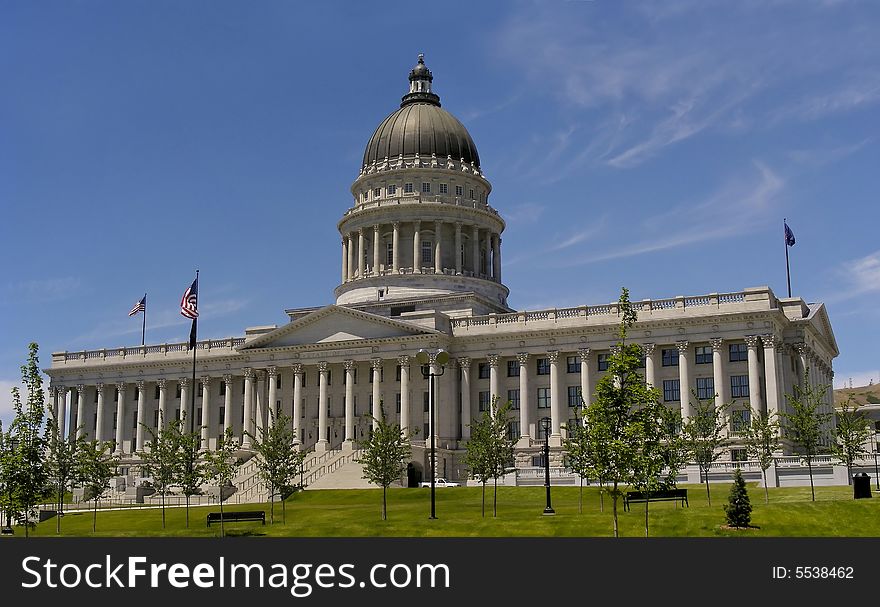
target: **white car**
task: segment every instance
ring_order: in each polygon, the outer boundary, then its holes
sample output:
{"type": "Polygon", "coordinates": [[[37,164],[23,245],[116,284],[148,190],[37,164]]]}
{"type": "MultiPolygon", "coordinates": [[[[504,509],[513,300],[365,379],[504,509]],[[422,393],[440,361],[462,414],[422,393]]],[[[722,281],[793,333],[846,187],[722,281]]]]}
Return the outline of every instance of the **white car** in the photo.
{"type": "MultiPolygon", "coordinates": [[[[448,481],[446,479],[441,477],[435,479],[435,487],[459,487],[460,483],[448,481]]],[[[424,481],[420,483],[420,487],[424,488],[432,486],[431,485],[430,481],[424,481]]]]}

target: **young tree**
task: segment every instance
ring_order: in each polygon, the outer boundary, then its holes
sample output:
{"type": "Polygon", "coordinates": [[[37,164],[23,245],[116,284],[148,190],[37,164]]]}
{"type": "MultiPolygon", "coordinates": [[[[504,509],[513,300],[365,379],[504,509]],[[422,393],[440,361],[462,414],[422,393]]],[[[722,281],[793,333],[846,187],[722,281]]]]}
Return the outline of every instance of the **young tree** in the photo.
{"type": "Polygon", "coordinates": [[[0,509],[5,519],[5,530],[11,530],[15,505],[13,497],[13,492],[15,480],[14,476],[18,468],[16,460],[16,451],[13,447],[13,439],[10,431],[3,431],[2,422],[0,420],[0,509]]]}
{"type": "Polygon", "coordinates": [[[179,477],[181,464],[180,454],[180,438],[182,434],[179,427],[181,423],[177,418],[165,425],[160,415],[158,431],[146,425],[145,430],[150,436],[145,445],[145,449],[138,454],[142,461],[142,465],[147,474],[152,478],[152,485],[161,497],[162,521],[163,530],[166,526],[165,512],[166,496],[179,477]]]}
{"type": "Polygon", "coordinates": [[[47,495],[48,469],[44,460],[45,440],[41,435],[45,419],[45,395],[42,386],[42,378],[38,365],[38,345],[30,342],[27,363],[21,367],[22,382],[27,393],[27,401],[23,403],[18,386],[11,389],[12,394],[14,417],[9,430],[9,439],[14,467],[10,476],[10,483],[7,488],[10,493],[10,507],[13,517],[24,517],[26,537],[31,527],[36,525],[32,519],[36,514],[36,505],[47,495]]]}
{"type": "Polygon", "coordinates": [[[822,411],[823,401],[828,385],[813,387],[809,379],[809,367],[805,371],[803,386],[794,385],[794,395],[785,393],[789,411],[782,413],[784,428],[787,436],[791,439],[803,458],[807,462],[810,481],[812,501],[815,501],[815,493],[812,468],[813,458],[819,453],[822,446],[826,441],[826,426],[830,418],[831,414],[822,411]]]}
{"type": "Polygon", "coordinates": [[[745,482],[739,468],[735,468],[733,483],[729,494],[728,503],[724,507],[728,526],[735,528],[748,528],[750,525],[750,518],[752,509],[745,482]]]}
{"type": "Polygon", "coordinates": [[[491,415],[485,413],[470,424],[470,437],[467,443],[464,461],[470,472],[470,476],[480,482],[482,498],[481,507],[482,516],[485,517],[485,496],[486,484],[493,474],[492,455],[491,457],[492,428],[491,415]]]}
{"type": "Polygon", "coordinates": [[[366,441],[360,442],[359,446],[362,451],[360,462],[363,467],[363,478],[382,487],[382,519],[387,521],[387,488],[394,482],[400,479],[406,471],[407,460],[411,457],[410,439],[415,435],[415,431],[404,432],[397,423],[390,423],[386,418],[382,400],[379,404],[380,417],[367,416],[375,422],[375,427],[370,433],[366,441]]]}
{"type": "Polygon", "coordinates": [[[689,456],[700,468],[701,482],[705,481],[708,503],[711,507],[711,500],[709,484],[709,472],[712,464],[724,454],[726,441],[725,431],[727,424],[726,405],[716,406],[714,399],[700,399],[692,392],[691,405],[693,409],[693,415],[684,421],[682,431],[683,440],[689,456]]]}
{"type": "Polygon", "coordinates": [[[499,406],[497,395],[493,403],[490,418],[492,440],[490,445],[491,461],[491,475],[493,479],[493,517],[497,517],[497,480],[504,475],[514,458],[515,441],[511,438],[509,430],[510,422],[509,414],[512,407],[512,402],[508,401],[499,406]]]}
{"type": "MultiPolygon", "coordinates": [[[[84,489],[84,493],[94,500],[93,517],[93,532],[96,531],[96,524],[98,505],[101,495],[111,486],[110,481],[115,474],[120,460],[112,455],[114,445],[112,441],[100,443],[96,440],[82,442],[76,453],[76,477],[84,489]]],[[[164,510],[163,512],[163,527],[164,525],[164,510]]]]}
{"type": "Polygon", "coordinates": [[[205,478],[210,482],[216,483],[219,487],[219,502],[221,516],[220,520],[221,538],[225,535],[223,516],[224,488],[231,485],[241,463],[236,454],[239,447],[238,441],[234,437],[231,428],[227,428],[225,432],[218,440],[216,448],[213,452],[209,451],[205,455],[205,478]]]}
{"type": "Polygon", "coordinates": [[[256,452],[258,470],[261,478],[269,488],[270,498],[270,522],[274,524],[274,496],[280,494],[282,505],[282,520],[286,523],[286,518],[284,498],[288,495],[296,477],[299,473],[306,453],[295,448],[295,442],[296,436],[291,427],[291,419],[282,413],[274,417],[271,425],[266,428],[259,428],[259,437],[252,436],[252,448],[256,452]]]}
{"type": "Polygon", "coordinates": [[[745,432],[744,438],[747,455],[752,459],[757,460],[761,467],[765,494],[765,503],[769,503],[769,494],[767,483],[766,471],[773,463],[774,452],[778,449],[779,441],[779,429],[778,416],[775,412],[767,413],[750,409],[751,413],[750,417],[751,421],[745,432]]]}
{"type": "Polygon", "coordinates": [[[195,427],[190,431],[186,430],[187,422],[184,414],[180,424],[171,427],[179,433],[176,439],[180,461],[180,465],[177,470],[177,477],[175,482],[180,488],[185,497],[186,527],[189,528],[189,513],[191,496],[201,494],[201,488],[206,481],[203,453],[201,446],[201,427],[195,427]]]}
{"type": "Polygon", "coordinates": [[[568,457],[568,467],[579,476],[579,514],[582,513],[583,493],[583,478],[588,477],[592,466],[592,456],[591,445],[588,439],[588,431],[582,416],[584,406],[582,398],[580,407],[574,409],[574,425],[570,427],[566,424],[566,432],[567,436],[563,441],[563,447],[568,457]]]}
{"type": "Polygon", "coordinates": [[[836,411],[837,422],[833,434],[832,452],[837,459],[847,466],[848,485],[852,483],[852,468],[854,460],[867,453],[865,443],[869,438],[871,431],[869,420],[858,410],[859,406],[850,395],[844,403],[836,411]]]}
{"type": "Polygon", "coordinates": [[[46,464],[48,468],[49,479],[56,491],[57,502],[56,527],[56,534],[61,534],[61,519],[63,515],[64,503],[64,496],[74,480],[76,475],[78,451],[82,448],[84,439],[78,436],[67,440],[63,437],[54,408],[49,407],[49,415],[44,440],[47,448],[46,453],[46,464]]]}

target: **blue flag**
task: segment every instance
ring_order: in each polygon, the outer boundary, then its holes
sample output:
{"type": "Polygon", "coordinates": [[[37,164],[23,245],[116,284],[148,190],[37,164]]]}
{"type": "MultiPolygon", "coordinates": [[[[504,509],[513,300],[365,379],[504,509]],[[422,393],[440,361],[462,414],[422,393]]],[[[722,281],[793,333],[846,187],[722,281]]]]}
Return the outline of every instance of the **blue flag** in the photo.
{"type": "Polygon", "coordinates": [[[784,223],[784,234],[785,242],[787,246],[794,246],[796,241],[793,233],[785,221],[784,223]]]}

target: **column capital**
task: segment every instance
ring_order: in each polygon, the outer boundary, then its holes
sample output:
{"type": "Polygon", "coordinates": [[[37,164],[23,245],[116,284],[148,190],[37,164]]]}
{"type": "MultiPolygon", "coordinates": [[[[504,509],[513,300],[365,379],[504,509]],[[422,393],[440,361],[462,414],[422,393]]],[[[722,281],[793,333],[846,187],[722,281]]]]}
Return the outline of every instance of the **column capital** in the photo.
{"type": "MultiPolygon", "coordinates": [[[[145,381],[143,380],[138,380],[134,383],[136,383],[137,390],[140,392],[144,390],[145,386],[145,381]]],[[[79,390],[79,385],[78,388],[79,390]]]]}
{"type": "Polygon", "coordinates": [[[761,336],[761,340],[763,344],[764,348],[775,349],[776,345],[781,341],[779,337],[773,334],[766,334],[761,336]]]}
{"type": "Polygon", "coordinates": [[[318,366],[319,372],[323,374],[327,373],[328,369],[328,362],[326,361],[319,361],[318,366]]]}
{"type": "MultiPolygon", "coordinates": [[[[78,394],[78,395],[82,396],[85,390],[85,385],[83,384],[77,384],[76,387],[78,394]]],[[[140,381],[139,384],[143,384],[143,381],[140,381]]]]}
{"type": "Polygon", "coordinates": [[[100,382],[96,384],[96,389],[99,395],[104,393],[105,385],[103,382],[100,382]]]}
{"type": "Polygon", "coordinates": [[[392,228],[395,230],[399,230],[400,224],[402,222],[398,221],[393,221],[392,224],[392,228]]]}
{"type": "Polygon", "coordinates": [[[126,388],[126,386],[125,382],[120,381],[116,383],[117,390],[120,392],[125,392],[126,388]]]}
{"type": "Polygon", "coordinates": [[[373,227],[374,232],[378,232],[380,229],[380,224],[376,223],[378,224],[374,224],[373,227]]]}
{"type": "Polygon", "coordinates": [[[709,339],[713,352],[721,352],[723,345],[723,338],[719,337],[713,337],[709,339]]]}
{"type": "Polygon", "coordinates": [[[210,376],[202,376],[200,379],[201,383],[203,386],[203,390],[206,391],[210,388],[212,377],[210,376]]]}
{"type": "Polygon", "coordinates": [[[455,224],[456,231],[459,232],[462,230],[463,223],[459,221],[458,220],[455,224]]]}
{"type": "Polygon", "coordinates": [[[470,357],[463,356],[465,357],[458,357],[457,360],[458,366],[462,369],[469,370],[471,363],[470,357]]]}
{"type": "Polygon", "coordinates": [[[652,356],[654,352],[656,347],[656,343],[646,343],[641,345],[641,349],[645,356],[652,356]]]}
{"type": "Polygon", "coordinates": [[[487,355],[487,357],[490,367],[495,368],[499,366],[500,359],[500,355],[496,353],[492,353],[487,355]]]}
{"type": "Polygon", "coordinates": [[[374,358],[372,359],[371,360],[371,368],[377,370],[381,370],[381,369],[383,365],[383,359],[379,358],[374,358]]]}
{"type": "Polygon", "coordinates": [[[190,383],[190,378],[188,377],[182,377],[178,380],[182,388],[184,387],[188,387],[190,383]]]}
{"type": "Polygon", "coordinates": [[[294,363],[290,365],[295,375],[301,375],[303,372],[303,364],[301,363],[294,363]]]}
{"type": "Polygon", "coordinates": [[[619,354],[621,350],[621,345],[619,344],[614,344],[610,347],[610,351],[612,355],[619,355],[619,354]]]}
{"type": "Polygon", "coordinates": [[[412,222],[414,225],[415,229],[420,229],[421,220],[416,220],[412,222]]]}
{"type": "Polygon", "coordinates": [[[759,335],[748,335],[744,338],[749,349],[753,349],[758,347],[759,341],[759,335]]]}
{"type": "Polygon", "coordinates": [[[243,374],[245,378],[249,380],[253,380],[254,378],[254,372],[253,368],[248,367],[244,367],[246,368],[243,368],[243,374]]]}
{"type": "Polygon", "coordinates": [[[776,343],[775,347],[776,353],[780,355],[786,353],[784,352],[788,349],[788,345],[784,343],[784,342],[780,337],[780,340],[776,343]]]}
{"type": "Polygon", "coordinates": [[[411,357],[408,355],[400,355],[398,358],[398,362],[401,366],[402,367],[407,367],[409,366],[411,357]]]}
{"type": "Polygon", "coordinates": [[[265,370],[259,369],[255,369],[254,374],[256,378],[259,382],[265,381],[266,377],[266,373],[265,370]]]}
{"type": "Polygon", "coordinates": [[[557,350],[552,350],[547,352],[547,356],[550,364],[554,364],[557,363],[559,355],[559,351],[557,350]]]}
{"type": "Polygon", "coordinates": [[[278,373],[278,370],[276,366],[271,366],[267,368],[267,372],[269,377],[272,378],[276,377],[278,373]]]}
{"type": "Polygon", "coordinates": [[[345,360],[343,363],[344,368],[346,371],[350,371],[354,370],[355,362],[356,361],[348,359],[350,360],[345,360]]]}
{"type": "Polygon", "coordinates": [[[364,227],[359,227],[357,231],[358,235],[361,236],[364,234],[364,227]]]}
{"type": "Polygon", "coordinates": [[[228,390],[231,385],[233,381],[233,376],[230,374],[224,374],[223,376],[223,380],[228,390]]]}
{"type": "Polygon", "coordinates": [[[441,220],[437,219],[438,220],[434,220],[435,227],[443,226],[442,225],[444,222],[441,220]]]}
{"type": "Polygon", "coordinates": [[[681,340],[676,342],[676,346],[679,351],[680,354],[684,354],[688,352],[687,351],[689,346],[689,341],[687,340],[681,340]]]}
{"type": "Polygon", "coordinates": [[[164,390],[166,389],[167,381],[165,378],[161,378],[157,380],[157,384],[160,390],[164,390]]]}
{"type": "Polygon", "coordinates": [[[524,366],[527,365],[531,355],[527,352],[518,352],[517,355],[517,359],[520,366],[524,366]]]}

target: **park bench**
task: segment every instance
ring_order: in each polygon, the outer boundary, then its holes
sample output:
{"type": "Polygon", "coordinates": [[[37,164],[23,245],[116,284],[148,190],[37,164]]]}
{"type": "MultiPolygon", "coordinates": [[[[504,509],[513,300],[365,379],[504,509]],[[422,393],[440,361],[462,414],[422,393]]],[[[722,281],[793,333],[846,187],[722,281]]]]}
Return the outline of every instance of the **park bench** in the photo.
{"type": "Polygon", "coordinates": [[[265,526],[265,511],[228,511],[223,513],[217,512],[212,512],[207,514],[207,526],[210,527],[213,522],[228,522],[259,521],[265,526]]]}
{"type": "Polygon", "coordinates": [[[687,489],[679,489],[674,489],[662,490],[649,492],[633,491],[626,492],[624,496],[624,511],[628,511],[630,504],[658,501],[672,501],[679,502],[684,506],[689,507],[687,497],[687,489]]]}

